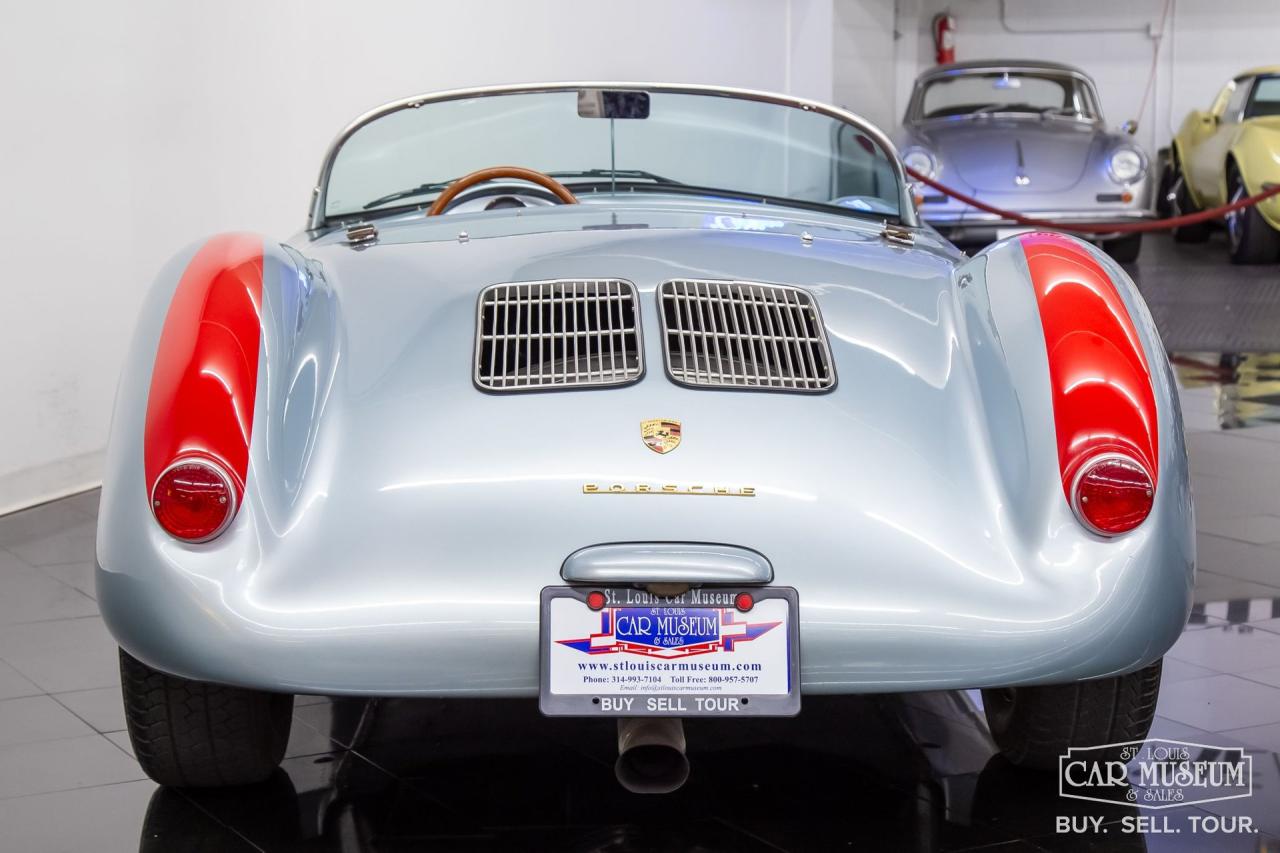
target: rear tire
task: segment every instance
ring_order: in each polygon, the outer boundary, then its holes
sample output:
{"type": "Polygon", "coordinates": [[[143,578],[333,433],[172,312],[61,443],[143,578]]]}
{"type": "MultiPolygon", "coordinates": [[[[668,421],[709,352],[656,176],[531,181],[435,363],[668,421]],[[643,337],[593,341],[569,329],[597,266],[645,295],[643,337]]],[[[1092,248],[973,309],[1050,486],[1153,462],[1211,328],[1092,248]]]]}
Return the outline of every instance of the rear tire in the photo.
{"type": "MultiPolygon", "coordinates": [[[[1201,210],[1192,199],[1179,161],[1176,157],[1172,160],[1175,173],[1172,188],[1171,214],[1175,217],[1197,213],[1201,210]]],[[[1171,229],[1174,240],[1181,243],[1199,243],[1207,241],[1210,235],[1210,225],[1207,221],[1191,225],[1175,227],[1171,229]]]]}
{"type": "Polygon", "coordinates": [[[218,787],[256,783],[267,779],[283,758],[292,722],[293,696],[187,680],[159,672],[120,650],[121,678],[127,724],[135,755],[146,774],[159,784],[180,787],[218,787]]]}
{"type": "MultiPolygon", "coordinates": [[[[1273,229],[1259,213],[1255,205],[1226,215],[1230,257],[1232,264],[1263,264],[1275,261],[1280,254],[1280,233],[1273,229]]],[[[1247,197],[1248,193],[1238,169],[1231,163],[1227,175],[1229,204],[1247,197]]]]}
{"type": "Polygon", "coordinates": [[[1134,233],[1121,238],[1105,241],[1102,246],[1103,250],[1116,262],[1122,264],[1131,264],[1137,261],[1140,253],[1142,242],[1142,233],[1134,233]]]}
{"type": "Polygon", "coordinates": [[[1069,747],[1088,747],[1145,739],[1154,716],[1161,675],[1161,660],[1140,670],[1124,675],[1063,685],[1037,686],[982,690],[983,704],[991,733],[1007,759],[1020,767],[1044,770],[1056,769],[1059,756],[1065,755],[1069,747]]]}

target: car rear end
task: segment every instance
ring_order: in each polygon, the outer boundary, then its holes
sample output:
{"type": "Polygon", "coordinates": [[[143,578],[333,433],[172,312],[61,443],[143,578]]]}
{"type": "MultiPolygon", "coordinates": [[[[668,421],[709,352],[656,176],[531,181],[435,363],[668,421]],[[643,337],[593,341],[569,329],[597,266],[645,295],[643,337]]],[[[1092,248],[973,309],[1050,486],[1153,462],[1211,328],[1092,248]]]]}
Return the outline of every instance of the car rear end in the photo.
{"type": "MultiPolygon", "coordinates": [[[[100,583],[104,614],[124,647],[156,667],[184,677],[272,690],[373,695],[535,695],[547,677],[545,586],[587,590],[724,586],[735,594],[764,586],[794,589],[779,636],[798,638],[800,659],[779,658],[791,687],[808,692],[865,692],[1072,680],[1137,667],[1158,656],[1180,627],[1187,588],[1187,505],[1178,485],[1158,489],[1149,520],[1118,541],[1083,528],[1061,487],[1044,340],[1014,242],[958,268],[940,254],[832,241],[796,261],[797,237],[631,233],[602,240],[571,233],[544,236],[534,256],[507,255],[512,239],[490,243],[491,260],[474,269],[478,253],[455,242],[390,246],[357,256],[345,247],[328,249],[329,280],[305,279],[290,257],[267,258],[264,276],[264,381],[258,382],[247,484],[235,519],[211,542],[183,542],[157,522],[147,494],[144,414],[119,411],[104,502],[100,583]],[[482,286],[571,255],[580,267],[613,266],[616,279],[550,279],[482,286]],[[754,574],[716,575],[718,561],[684,546],[759,558],[754,574]],[[575,574],[575,553],[608,547],[613,572],[575,574]],[[433,283],[409,288],[395,284],[406,270],[433,283]],[[786,285],[744,281],[743,252],[760,278],[786,285]],[[680,253],[688,257],[679,279],[664,260],[680,253]]],[[[1164,483],[1186,476],[1168,376],[1156,371],[1164,483]]],[[[153,344],[144,338],[121,394],[137,394],[153,344]]],[[[603,661],[599,646],[579,652],[554,637],[558,649],[603,661]]]]}

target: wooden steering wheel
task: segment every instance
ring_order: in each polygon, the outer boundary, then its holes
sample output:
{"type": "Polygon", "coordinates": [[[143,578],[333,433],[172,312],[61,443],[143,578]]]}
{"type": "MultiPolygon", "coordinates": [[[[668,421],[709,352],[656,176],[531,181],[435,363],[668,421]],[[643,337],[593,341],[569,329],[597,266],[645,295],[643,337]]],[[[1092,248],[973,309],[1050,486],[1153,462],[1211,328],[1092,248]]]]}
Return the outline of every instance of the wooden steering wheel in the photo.
{"type": "Polygon", "coordinates": [[[456,179],[440,194],[428,210],[426,216],[438,216],[464,191],[478,184],[501,178],[514,178],[523,180],[539,185],[555,195],[560,202],[566,204],[577,204],[578,200],[570,190],[554,178],[540,171],[516,166],[498,166],[475,171],[456,179]]]}

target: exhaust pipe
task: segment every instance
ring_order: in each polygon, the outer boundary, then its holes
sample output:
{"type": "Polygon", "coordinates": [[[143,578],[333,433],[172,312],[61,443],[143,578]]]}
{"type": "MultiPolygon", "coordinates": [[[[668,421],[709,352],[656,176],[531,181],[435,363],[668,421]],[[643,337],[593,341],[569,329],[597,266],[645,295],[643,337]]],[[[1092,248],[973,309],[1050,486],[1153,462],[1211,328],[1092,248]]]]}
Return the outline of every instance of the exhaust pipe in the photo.
{"type": "Polygon", "coordinates": [[[682,787],[689,775],[690,765],[685,753],[686,745],[682,719],[677,717],[618,718],[618,758],[615,765],[615,774],[618,781],[625,789],[633,793],[648,794],[670,793],[682,787]]]}

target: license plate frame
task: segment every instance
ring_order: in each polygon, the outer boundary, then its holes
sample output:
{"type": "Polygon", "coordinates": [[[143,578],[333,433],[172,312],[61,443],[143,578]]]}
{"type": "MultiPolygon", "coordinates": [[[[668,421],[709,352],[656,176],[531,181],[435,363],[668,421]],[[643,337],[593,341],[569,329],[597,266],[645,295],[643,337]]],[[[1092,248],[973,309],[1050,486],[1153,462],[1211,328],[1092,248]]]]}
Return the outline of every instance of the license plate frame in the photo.
{"type": "Polygon", "coordinates": [[[539,616],[539,708],[546,716],[680,716],[754,716],[789,717],[800,713],[799,594],[791,587],[723,587],[692,589],[677,596],[652,595],[639,588],[616,586],[550,586],[541,590],[539,616]],[[599,636],[617,646],[617,632],[603,633],[622,611],[656,609],[669,616],[671,610],[724,611],[716,630],[720,648],[670,657],[671,650],[650,646],[643,654],[630,649],[598,650],[599,636]],[[687,681],[701,677],[707,681],[670,685],[671,673],[661,672],[657,682],[642,682],[653,675],[627,672],[618,675],[640,675],[642,680],[598,688],[583,686],[581,676],[571,675],[553,679],[553,652],[562,667],[575,665],[576,655],[608,661],[623,661],[647,667],[650,663],[738,663],[729,657],[749,646],[737,635],[737,646],[725,649],[726,627],[739,632],[754,629],[752,658],[762,658],[761,665],[773,664],[754,684],[743,682],[752,675],[732,673],[680,673],[687,681]],[[577,623],[600,616],[600,633],[588,630],[586,638],[553,637],[552,607],[568,607],[557,616],[577,623]],[[586,597],[595,590],[609,596],[609,602],[601,611],[590,611],[586,597]],[[749,592],[755,603],[750,611],[738,611],[732,604],[739,592],[749,592]],[[777,669],[779,659],[785,661],[785,692],[779,689],[777,669]],[[573,604],[554,606],[556,600],[578,601],[581,613],[573,604]],[[595,651],[590,653],[576,643],[590,640],[595,651]],[[553,680],[572,691],[552,692],[553,680]],[[776,623],[778,614],[785,613],[785,625],[776,623]],[[739,621],[754,627],[747,629],[739,628],[739,621]]]}

